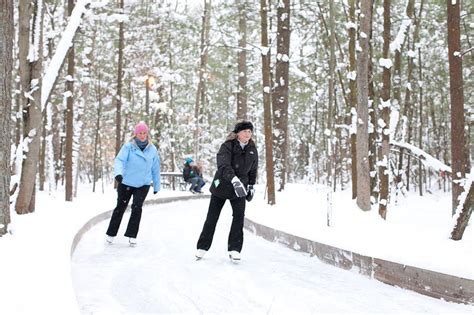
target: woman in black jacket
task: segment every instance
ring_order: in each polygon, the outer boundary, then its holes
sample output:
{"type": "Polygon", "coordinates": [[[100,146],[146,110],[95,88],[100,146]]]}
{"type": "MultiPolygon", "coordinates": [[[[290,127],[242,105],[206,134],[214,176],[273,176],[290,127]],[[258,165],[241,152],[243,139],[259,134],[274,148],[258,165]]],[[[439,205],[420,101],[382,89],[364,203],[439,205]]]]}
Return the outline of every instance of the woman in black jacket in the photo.
{"type": "Polygon", "coordinates": [[[221,211],[227,199],[230,200],[233,213],[233,218],[228,240],[228,247],[229,257],[234,261],[240,260],[240,254],[243,243],[243,230],[246,201],[250,201],[253,198],[254,190],[253,186],[256,182],[258,163],[258,153],[254,141],[251,139],[253,131],[253,126],[251,122],[247,121],[241,121],[236,124],[234,130],[229,135],[226,140],[221,146],[217,155],[217,169],[210,188],[211,196],[207,217],[205,222],[197,244],[196,258],[201,259],[210,248],[218,219],[221,211]]]}

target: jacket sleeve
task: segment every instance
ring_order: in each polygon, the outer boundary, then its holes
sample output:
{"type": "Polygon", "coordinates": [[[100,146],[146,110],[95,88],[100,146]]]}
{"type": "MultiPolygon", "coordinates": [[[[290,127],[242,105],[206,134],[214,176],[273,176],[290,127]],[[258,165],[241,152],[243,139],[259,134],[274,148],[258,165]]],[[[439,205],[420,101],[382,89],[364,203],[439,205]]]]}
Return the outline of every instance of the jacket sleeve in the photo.
{"type": "Polygon", "coordinates": [[[227,143],[222,144],[217,154],[217,167],[218,169],[221,173],[221,178],[228,181],[231,181],[234,176],[236,176],[231,164],[232,160],[232,144],[229,142],[225,142],[227,143]]]}
{"type": "Polygon", "coordinates": [[[114,177],[118,175],[123,175],[124,173],[124,169],[129,157],[130,149],[130,144],[126,142],[121,148],[114,161],[114,177]]]}
{"type": "Polygon", "coordinates": [[[153,186],[154,192],[156,192],[160,191],[161,186],[160,167],[160,158],[158,153],[156,150],[156,154],[154,159],[153,160],[152,170],[153,186]]]}
{"type": "Polygon", "coordinates": [[[249,185],[255,185],[257,176],[258,166],[258,154],[257,154],[253,163],[250,171],[248,177],[249,175],[249,185]]]}

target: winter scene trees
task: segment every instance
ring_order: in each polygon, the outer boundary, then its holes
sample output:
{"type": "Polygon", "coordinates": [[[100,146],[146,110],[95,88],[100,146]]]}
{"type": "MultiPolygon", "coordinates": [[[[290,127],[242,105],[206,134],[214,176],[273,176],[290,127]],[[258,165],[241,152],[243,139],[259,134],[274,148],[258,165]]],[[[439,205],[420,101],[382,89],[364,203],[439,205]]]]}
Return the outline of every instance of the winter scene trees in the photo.
{"type": "MultiPolygon", "coordinates": [[[[350,301],[335,312],[421,312],[472,313],[474,302],[474,234],[471,217],[474,204],[473,144],[473,5],[470,1],[380,0],[259,0],[137,0],[127,1],[53,0],[2,0],[0,14],[0,251],[9,262],[0,262],[0,268],[11,274],[2,283],[1,295],[11,301],[1,307],[22,315],[35,307],[48,311],[88,313],[287,313],[302,299],[274,301],[286,294],[271,287],[285,287],[285,282],[273,282],[252,262],[271,263],[278,276],[308,299],[327,294],[335,299],[342,293],[350,301]],[[245,240],[240,265],[221,265],[217,242],[202,261],[193,262],[193,251],[208,208],[206,200],[217,168],[216,153],[240,119],[253,122],[252,138],[259,151],[255,198],[245,206],[245,240]],[[160,152],[161,189],[157,196],[150,192],[143,210],[143,232],[133,253],[125,253],[120,243],[105,247],[105,225],[116,200],[114,160],[123,144],[129,141],[139,120],[149,125],[149,139],[160,152]],[[147,301],[142,294],[126,306],[114,300],[128,286],[138,290],[148,281],[142,273],[135,282],[110,271],[107,258],[127,260],[148,254],[160,264],[157,252],[173,246],[166,255],[177,259],[155,268],[140,261],[158,283],[169,266],[174,265],[165,281],[149,292],[158,294],[173,284],[169,299],[183,308],[147,301]],[[415,294],[412,308],[400,308],[377,296],[379,287],[353,280],[341,270],[311,261],[324,256],[315,245],[302,245],[302,240],[333,247],[330,257],[351,256],[350,265],[328,263],[351,270],[358,254],[373,259],[368,277],[402,289],[392,294],[415,294]],[[61,267],[68,278],[50,283],[68,302],[52,307],[31,292],[32,307],[18,308],[14,292],[30,269],[35,286],[41,287],[38,269],[44,266],[46,275],[61,267]],[[249,296],[244,283],[230,285],[237,294],[235,302],[212,300],[212,284],[185,284],[197,271],[205,276],[193,280],[215,279],[217,289],[232,268],[240,268],[236,274],[250,281],[258,273],[249,296]],[[358,309],[350,308],[359,298],[348,291],[340,293],[331,281],[325,283],[323,292],[301,274],[327,274],[368,290],[378,302],[358,309]],[[427,270],[428,278],[419,280],[426,290],[385,275],[382,261],[427,270]],[[205,183],[204,194],[191,194],[180,175],[187,156],[199,163],[205,183]],[[51,265],[35,248],[44,241],[57,250],[48,259],[61,255],[51,265]],[[87,291],[99,283],[86,275],[103,273],[108,280],[95,291],[97,301],[87,291]],[[176,235],[170,227],[153,229],[153,223],[183,224],[181,235],[176,235]],[[36,267],[24,265],[21,261],[39,259],[36,267]],[[453,288],[464,287],[462,293],[440,285],[451,282],[453,288]],[[195,295],[197,290],[205,293],[203,305],[195,295]],[[232,307],[243,304],[242,310],[222,308],[226,302],[232,307]],[[92,257],[97,258],[99,267],[86,263],[92,257]],[[281,248],[259,237],[291,247],[281,248]],[[105,284],[118,283],[114,292],[105,284]],[[250,296],[256,303],[243,303],[250,296]],[[440,274],[453,277],[441,281],[440,274]]],[[[301,313],[332,312],[328,304],[317,310],[317,304],[292,310],[301,313]]],[[[216,242],[228,239],[217,227],[216,242]]],[[[221,221],[231,215],[229,210],[223,210],[221,221]]],[[[119,265],[123,272],[136,272],[119,265]]]]}

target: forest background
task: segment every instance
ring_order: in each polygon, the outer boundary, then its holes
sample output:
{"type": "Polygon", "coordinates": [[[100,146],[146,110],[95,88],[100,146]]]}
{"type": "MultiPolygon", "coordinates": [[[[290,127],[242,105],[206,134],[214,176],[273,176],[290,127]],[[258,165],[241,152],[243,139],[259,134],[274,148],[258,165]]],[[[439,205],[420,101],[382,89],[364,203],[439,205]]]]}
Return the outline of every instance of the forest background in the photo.
{"type": "Polygon", "coordinates": [[[460,240],[473,208],[473,177],[470,171],[473,153],[471,142],[474,114],[471,106],[473,99],[472,3],[468,1],[414,1],[367,0],[315,1],[302,0],[258,1],[146,1],[72,1],[2,1],[0,94],[2,98],[1,127],[0,235],[7,232],[10,207],[21,214],[35,211],[35,190],[52,190],[65,186],[65,200],[72,201],[80,183],[90,183],[94,191],[111,183],[113,159],[121,144],[129,139],[135,122],[142,120],[149,124],[154,142],[159,148],[163,171],[180,171],[183,157],[190,155],[203,162],[206,176],[212,176],[216,151],[237,119],[248,119],[255,123],[255,138],[261,153],[259,181],[265,183],[269,204],[276,204],[274,189],[283,190],[287,182],[324,183],[334,189],[352,189],[352,197],[363,211],[376,207],[384,219],[391,203],[408,190],[417,190],[420,195],[453,190],[453,215],[460,215],[452,237],[460,240]]]}

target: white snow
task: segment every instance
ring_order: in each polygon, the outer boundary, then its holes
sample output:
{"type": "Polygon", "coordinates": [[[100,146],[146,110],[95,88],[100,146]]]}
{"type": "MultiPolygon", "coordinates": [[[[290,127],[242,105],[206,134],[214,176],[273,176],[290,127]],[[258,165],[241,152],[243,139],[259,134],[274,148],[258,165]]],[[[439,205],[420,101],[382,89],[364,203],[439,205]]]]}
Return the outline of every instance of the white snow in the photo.
{"type": "MultiPolygon", "coordinates": [[[[450,303],[391,286],[322,263],[317,259],[256,237],[246,230],[241,264],[236,265],[229,262],[226,249],[231,213],[228,203],[223,209],[212,247],[203,260],[196,262],[193,257],[196,242],[207,212],[208,200],[197,200],[144,207],[138,247],[130,248],[122,234],[129,217],[126,213],[118,236],[113,246],[105,246],[104,235],[108,220],[102,221],[85,234],[71,260],[70,251],[73,237],[90,218],[115,207],[116,192],[108,185],[105,194],[86,191],[81,187],[74,202],[64,202],[64,191],[38,192],[36,213],[19,216],[12,213],[11,233],[0,238],[0,269],[4,271],[0,290],[2,314],[90,314],[237,313],[242,314],[365,313],[384,314],[389,313],[472,314],[473,306],[450,303]]],[[[467,228],[463,240],[457,242],[449,239],[452,223],[449,192],[423,197],[411,194],[396,206],[389,204],[386,222],[379,217],[377,211],[364,212],[359,210],[350,197],[350,191],[332,193],[331,227],[327,227],[327,187],[314,185],[288,184],[284,192],[277,192],[277,205],[269,207],[264,199],[263,187],[258,184],[255,199],[247,205],[246,216],[253,221],[296,235],[363,254],[436,271],[473,279],[472,263],[474,259],[472,224],[467,228]]],[[[165,190],[156,195],[149,194],[149,199],[190,194],[165,190]]]]}
{"type": "Polygon", "coordinates": [[[408,143],[399,141],[391,140],[391,143],[408,149],[418,156],[423,156],[424,159],[421,160],[424,165],[432,168],[439,171],[446,171],[451,173],[451,168],[424,151],[408,143]]]}
{"type": "MultiPolygon", "coordinates": [[[[403,18],[401,22],[399,30],[395,38],[391,44],[390,42],[390,50],[393,52],[398,51],[396,50],[400,51],[404,41],[405,41],[405,37],[408,29],[411,24],[411,20],[405,13],[403,18]]],[[[408,4],[408,0],[406,2],[405,8],[408,4]]]]}
{"type": "Polygon", "coordinates": [[[380,58],[379,61],[379,65],[382,67],[386,67],[384,68],[389,69],[391,68],[393,64],[391,59],[384,58],[380,58]]]}
{"type": "Polygon", "coordinates": [[[75,33],[81,22],[82,16],[86,10],[86,7],[92,0],[77,0],[73,10],[68,24],[63,32],[55,53],[45,71],[43,78],[41,94],[41,106],[43,110],[47,100],[52,89],[62,63],[69,49],[73,43],[72,43],[75,33]]]}

